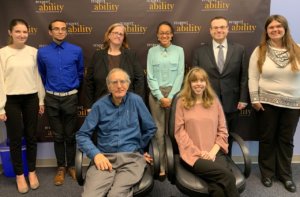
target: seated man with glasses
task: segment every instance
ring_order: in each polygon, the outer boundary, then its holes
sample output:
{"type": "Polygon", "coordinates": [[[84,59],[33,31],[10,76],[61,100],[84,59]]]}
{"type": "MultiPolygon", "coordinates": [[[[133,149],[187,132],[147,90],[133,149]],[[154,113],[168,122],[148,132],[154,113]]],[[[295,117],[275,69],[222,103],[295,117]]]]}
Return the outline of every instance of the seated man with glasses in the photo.
{"type": "Polygon", "coordinates": [[[156,131],[156,127],[150,114],[141,97],[133,93],[127,91],[129,87],[130,83],[129,75],[123,70],[119,68],[114,68],[109,73],[106,79],[107,86],[110,94],[104,96],[94,103],[91,110],[80,129],[76,134],[76,138],[79,148],[92,160],[93,164],[88,170],[86,176],[86,181],[84,187],[83,197],[89,196],[133,196],[133,191],[132,187],[139,182],[143,175],[146,166],[146,162],[151,162],[152,159],[148,153],[143,153],[143,151],[156,131]],[[96,145],[92,142],[91,137],[94,131],[96,131],[97,141],[96,145]]]}

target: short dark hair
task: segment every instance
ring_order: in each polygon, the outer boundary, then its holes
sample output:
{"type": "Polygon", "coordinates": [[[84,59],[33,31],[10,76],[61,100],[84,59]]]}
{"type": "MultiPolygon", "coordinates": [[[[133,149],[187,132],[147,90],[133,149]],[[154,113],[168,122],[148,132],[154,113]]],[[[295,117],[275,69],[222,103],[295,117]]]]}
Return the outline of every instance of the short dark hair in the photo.
{"type": "Polygon", "coordinates": [[[222,19],[226,21],[227,22],[227,26],[229,22],[227,18],[223,16],[217,16],[213,17],[210,21],[210,26],[212,22],[212,21],[222,19]]]}
{"type": "Polygon", "coordinates": [[[52,28],[52,24],[56,22],[62,22],[66,24],[66,21],[61,19],[54,19],[56,20],[52,20],[49,24],[48,28],[51,32],[52,28]]]}
{"type": "Polygon", "coordinates": [[[170,22],[167,21],[163,21],[160,23],[159,24],[157,27],[156,33],[158,33],[160,26],[165,25],[169,26],[171,30],[171,33],[174,34],[174,29],[170,22]]]}

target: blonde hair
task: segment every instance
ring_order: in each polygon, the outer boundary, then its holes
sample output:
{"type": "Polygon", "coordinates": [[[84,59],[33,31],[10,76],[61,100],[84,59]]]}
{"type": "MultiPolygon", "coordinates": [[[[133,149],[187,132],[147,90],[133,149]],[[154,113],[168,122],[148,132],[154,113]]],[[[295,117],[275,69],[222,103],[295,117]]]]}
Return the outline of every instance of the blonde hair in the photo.
{"type": "Polygon", "coordinates": [[[299,69],[297,65],[297,62],[299,65],[300,61],[300,48],[295,42],[292,37],[290,33],[290,28],[289,30],[288,22],[285,17],[284,17],[280,15],[272,15],[267,18],[267,19],[265,23],[264,30],[261,40],[260,45],[259,43],[258,59],[257,63],[260,74],[262,71],[262,67],[265,61],[267,52],[267,47],[269,40],[270,42],[270,37],[268,36],[267,29],[268,27],[271,22],[276,21],[280,23],[283,27],[285,29],[285,33],[282,39],[282,43],[283,45],[287,50],[289,54],[289,61],[291,64],[291,70],[294,72],[299,71],[299,69]]]}
{"type": "Polygon", "coordinates": [[[110,25],[105,33],[104,38],[103,45],[102,49],[108,49],[109,47],[110,42],[109,35],[114,29],[114,28],[119,27],[123,27],[124,31],[124,36],[122,44],[122,48],[126,48],[125,49],[129,48],[128,42],[127,40],[127,36],[126,29],[124,25],[120,23],[115,23],[111,25],[110,25]]]}
{"type": "Polygon", "coordinates": [[[216,95],[209,81],[209,78],[207,74],[204,70],[204,69],[197,67],[193,67],[188,73],[185,78],[183,88],[179,94],[179,95],[182,99],[184,107],[187,109],[189,109],[195,106],[197,99],[196,101],[196,96],[193,92],[192,88],[191,87],[191,83],[200,79],[200,80],[204,80],[206,83],[206,87],[202,95],[202,103],[204,108],[209,108],[213,103],[216,96],[216,95]]]}

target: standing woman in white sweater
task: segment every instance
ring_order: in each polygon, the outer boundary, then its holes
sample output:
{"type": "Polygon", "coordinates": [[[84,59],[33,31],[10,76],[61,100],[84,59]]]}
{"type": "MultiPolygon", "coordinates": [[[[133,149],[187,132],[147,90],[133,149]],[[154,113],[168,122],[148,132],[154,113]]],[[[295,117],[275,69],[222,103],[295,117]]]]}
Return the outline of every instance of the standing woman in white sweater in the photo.
{"type": "Polygon", "coordinates": [[[10,140],[10,152],[13,166],[16,177],[17,188],[20,193],[27,193],[29,188],[25,179],[22,164],[22,136],[24,136],[26,141],[27,155],[27,162],[29,170],[29,174],[28,176],[31,189],[37,189],[39,186],[39,182],[35,171],[37,148],[36,135],[37,127],[38,113],[43,114],[44,112],[44,89],[38,71],[37,63],[36,61],[37,49],[25,44],[28,37],[28,26],[27,22],[21,19],[13,19],[10,23],[8,32],[9,36],[9,41],[8,45],[0,49],[0,121],[5,121],[8,139],[10,140]]]}
{"type": "Polygon", "coordinates": [[[259,165],[261,173],[261,181],[264,186],[271,187],[275,177],[282,182],[287,190],[291,192],[296,192],[296,186],[292,178],[291,164],[293,153],[293,140],[299,118],[300,112],[300,47],[294,41],[291,36],[287,21],[283,16],[277,15],[271,15],[267,20],[265,24],[265,28],[260,45],[255,49],[250,58],[249,71],[249,88],[252,105],[258,112],[259,128],[259,165]]]}

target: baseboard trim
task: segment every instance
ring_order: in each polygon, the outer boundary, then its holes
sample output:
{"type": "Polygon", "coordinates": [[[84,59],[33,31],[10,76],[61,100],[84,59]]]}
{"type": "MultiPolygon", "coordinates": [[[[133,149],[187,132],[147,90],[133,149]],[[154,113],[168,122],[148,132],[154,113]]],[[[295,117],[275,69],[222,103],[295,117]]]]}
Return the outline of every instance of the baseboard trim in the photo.
{"type": "MultiPolygon", "coordinates": [[[[232,158],[235,162],[236,163],[240,164],[244,163],[244,160],[242,156],[233,156],[232,158]]],[[[300,155],[294,155],[292,159],[292,163],[300,163],[300,155]]],[[[256,156],[250,156],[252,163],[253,164],[258,164],[258,157],[256,156]]]]}
{"type": "MultiPolygon", "coordinates": [[[[57,166],[56,159],[39,159],[38,158],[36,167],[55,167],[57,166]]],[[[234,162],[238,164],[242,164],[244,161],[242,156],[234,156],[232,157],[234,161],[234,162]]],[[[292,163],[300,163],[300,155],[294,155],[292,161],[292,163]]],[[[85,157],[83,160],[83,166],[88,166],[91,160],[85,157]]],[[[257,156],[251,156],[251,158],[252,164],[256,164],[258,163],[258,159],[257,156]]],[[[0,175],[2,171],[2,164],[0,164],[0,175]]]]}
{"type": "MultiPolygon", "coordinates": [[[[38,160],[37,159],[37,163],[36,166],[39,167],[56,167],[57,165],[56,159],[45,159],[41,160],[42,159],[38,160]]],[[[90,162],[90,159],[89,159],[85,157],[83,160],[83,166],[88,166],[90,162]]]]}

